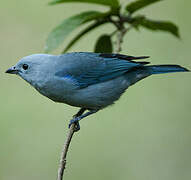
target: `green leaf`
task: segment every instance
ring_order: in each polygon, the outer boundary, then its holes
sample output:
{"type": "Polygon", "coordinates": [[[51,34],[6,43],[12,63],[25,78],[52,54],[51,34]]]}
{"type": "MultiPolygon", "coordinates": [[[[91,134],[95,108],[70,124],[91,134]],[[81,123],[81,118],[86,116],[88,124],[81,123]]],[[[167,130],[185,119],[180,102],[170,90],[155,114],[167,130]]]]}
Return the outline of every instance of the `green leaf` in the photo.
{"type": "Polygon", "coordinates": [[[126,8],[127,11],[132,14],[133,13],[138,10],[147,6],[153,3],[155,3],[163,0],[137,0],[127,5],[126,8]]]}
{"type": "Polygon", "coordinates": [[[54,1],[50,2],[51,5],[60,3],[73,2],[78,2],[87,3],[91,3],[103,5],[109,6],[113,8],[119,8],[119,4],[118,0],[52,0],[54,1]]]}
{"type": "Polygon", "coordinates": [[[76,15],[64,20],[63,22],[54,29],[53,30],[49,35],[47,41],[46,40],[45,52],[49,52],[57,48],[67,37],[71,32],[77,28],[85,23],[93,20],[97,20],[102,19],[109,14],[107,13],[103,13],[95,11],[89,11],[76,15]]]}
{"type": "Polygon", "coordinates": [[[109,35],[105,34],[101,36],[100,36],[96,43],[94,52],[99,53],[112,53],[113,49],[112,46],[111,37],[109,35]]]}
{"type": "Polygon", "coordinates": [[[68,45],[66,47],[62,53],[66,53],[73,45],[85,35],[91,31],[92,30],[100,26],[101,25],[105,24],[106,23],[108,22],[106,21],[100,21],[102,22],[97,22],[92,24],[78,34],[77,35],[74,39],[72,39],[68,45]]]}
{"type": "Polygon", "coordinates": [[[159,30],[168,32],[175,36],[175,37],[180,38],[178,27],[173,23],[168,21],[159,21],[151,20],[144,18],[142,18],[142,21],[140,18],[138,24],[136,25],[144,27],[151,30],[157,31],[159,30]]]}

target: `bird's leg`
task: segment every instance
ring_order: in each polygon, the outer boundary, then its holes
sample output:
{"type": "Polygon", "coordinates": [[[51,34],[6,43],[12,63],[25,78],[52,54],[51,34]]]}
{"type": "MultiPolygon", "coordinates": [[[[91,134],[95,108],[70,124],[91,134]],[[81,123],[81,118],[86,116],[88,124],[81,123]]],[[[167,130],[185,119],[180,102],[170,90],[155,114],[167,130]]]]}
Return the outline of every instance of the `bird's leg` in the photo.
{"type": "MultiPolygon", "coordinates": [[[[82,115],[86,110],[85,108],[81,108],[73,117],[73,119],[74,119],[82,115]]],[[[75,124],[75,132],[79,131],[80,129],[80,125],[78,121],[76,121],[75,124]]]]}
{"type": "Polygon", "coordinates": [[[86,110],[85,108],[81,108],[73,117],[74,118],[82,115],[86,110]]]}
{"type": "MultiPolygon", "coordinates": [[[[70,127],[74,122],[75,124],[76,122],[77,126],[75,130],[76,131],[80,130],[79,127],[80,129],[79,122],[80,120],[88,116],[97,112],[99,110],[91,110],[89,111],[84,114],[82,113],[80,116],[75,117],[71,120],[69,124],[69,129],[70,127]]],[[[83,113],[84,111],[85,111],[84,109],[83,113]]]]}

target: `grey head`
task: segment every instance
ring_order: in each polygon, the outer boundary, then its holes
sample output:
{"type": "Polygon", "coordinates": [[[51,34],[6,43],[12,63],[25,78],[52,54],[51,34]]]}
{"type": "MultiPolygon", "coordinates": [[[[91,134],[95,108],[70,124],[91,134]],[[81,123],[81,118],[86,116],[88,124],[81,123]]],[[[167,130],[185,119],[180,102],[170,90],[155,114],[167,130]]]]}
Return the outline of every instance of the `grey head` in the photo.
{"type": "Polygon", "coordinates": [[[6,72],[7,73],[14,74],[18,75],[29,83],[33,85],[33,83],[37,81],[41,76],[42,72],[44,72],[44,69],[48,69],[47,68],[43,68],[53,59],[51,58],[55,56],[54,55],[42,54],[32,54],[34,55],[27,56],[18,61],[15,65],[9,68],[6,72]]]}

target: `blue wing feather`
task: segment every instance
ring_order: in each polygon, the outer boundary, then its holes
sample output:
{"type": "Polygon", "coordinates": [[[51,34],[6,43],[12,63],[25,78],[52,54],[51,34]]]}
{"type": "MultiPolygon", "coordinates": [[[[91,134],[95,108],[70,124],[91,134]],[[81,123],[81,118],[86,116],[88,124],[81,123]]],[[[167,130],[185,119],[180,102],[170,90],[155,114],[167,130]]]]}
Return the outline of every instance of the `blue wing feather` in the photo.
{"type": "MultiPolygon", "coordinates": [[[[69,78],[70,80],[74,79],[73,80],[80,88],[84,88],[90,85],[103,82],[106,81],[116,78],[131,70],[132,68],[141,66],[141,67],[145,64],[141,62],[140,63],[125,59],[115,57],[117,56],[111,57],[104,57],[99,55],[101,54],[93,53],[78,53],[76,56],[72,55],[73,60],[78,57],[78,61],[74,61],[73,67],[70,66],[67,70],[60,71],[55,74],[60,77],[69,78]],[[84,62],[79,62],[82,61],[83,58],[84,62]],[[93,64],[91,67],[91,63],[93,64]]],[[[128,56],[131,57],[133,56],[128,56]]]]}

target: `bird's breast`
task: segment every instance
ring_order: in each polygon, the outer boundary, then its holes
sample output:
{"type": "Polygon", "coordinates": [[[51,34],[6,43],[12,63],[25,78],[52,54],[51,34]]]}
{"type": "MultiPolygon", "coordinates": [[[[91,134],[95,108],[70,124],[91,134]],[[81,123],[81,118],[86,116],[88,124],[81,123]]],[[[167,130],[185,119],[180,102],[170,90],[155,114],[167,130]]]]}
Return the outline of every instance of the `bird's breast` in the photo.
{"type": "Polygon", "coordinates": [[[77,88],[74,84],[70,83],[67,82],[60,79],[54,79],[50,78],[49,80],[47,77],[47,79],[43,81],[39,81],[33,84],[33,85],[37,91],[41,93],[43,95],[56,102],[60,102],[67,103],[67,105],[70,98],[73,94],[77,88]]]}

